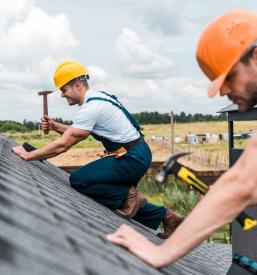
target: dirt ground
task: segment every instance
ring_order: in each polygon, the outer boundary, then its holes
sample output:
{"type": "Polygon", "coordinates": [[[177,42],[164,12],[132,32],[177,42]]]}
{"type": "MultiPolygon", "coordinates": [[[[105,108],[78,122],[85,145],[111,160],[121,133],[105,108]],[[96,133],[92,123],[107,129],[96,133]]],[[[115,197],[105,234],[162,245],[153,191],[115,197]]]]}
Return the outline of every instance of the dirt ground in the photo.
{"type": "MultiPolygon", "coordinates": [[[[100,158],[103,153],[103,149],[98,147],[93,148],[72,149],[67,152],[48,160],[57,166],[81,166],[100,158]]],[[[149,141],[148,143],[152,152],[153,157],[153,161],[164,161],[171,155],[171,150],[166,145],[161,142],[153,142],[149,141]]],[[[186,158],[180,160],[181,163],[195,170],[204,171],[211,170],[207,167],[205,167],[187,160],[186,158]]]]}

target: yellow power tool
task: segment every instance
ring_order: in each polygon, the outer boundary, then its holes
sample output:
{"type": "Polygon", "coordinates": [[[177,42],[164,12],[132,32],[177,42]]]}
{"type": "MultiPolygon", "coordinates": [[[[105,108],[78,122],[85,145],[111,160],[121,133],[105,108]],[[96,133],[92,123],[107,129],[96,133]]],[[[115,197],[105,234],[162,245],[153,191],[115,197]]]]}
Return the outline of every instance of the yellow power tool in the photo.
{"type": "MultiPolygon", "coordinates": [[[[173,155],[166,160],[155,177],[156,181],[160,184],[163,184],[168,174],[173,174],[197,190],[202,194],[206,194],[209,189],[209,186],[196,177],[196,175],[194,174],[188,169],[184,166],[180,164],[177,160],[181,157],[190,154],[188,153],[179,153],[173,155]]],[[[239,216],[236,219],[240,225],[243,230],[248,230],[252,228],[257,226],[257,220],[251,217],[244,212],[241,212],[239,216]]]]}

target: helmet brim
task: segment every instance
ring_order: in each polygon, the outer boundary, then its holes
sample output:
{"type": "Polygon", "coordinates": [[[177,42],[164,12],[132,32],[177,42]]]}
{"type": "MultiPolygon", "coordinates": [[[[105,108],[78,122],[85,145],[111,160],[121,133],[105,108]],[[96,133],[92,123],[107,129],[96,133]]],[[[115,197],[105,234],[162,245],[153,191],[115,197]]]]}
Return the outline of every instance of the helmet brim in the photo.
{"type": "Polygon", "coordinates": [[[222,86],[223,85],[227,74],[223,74],[217,78],[213,81],[212,82],[208,89],[208,96],[210,97],[214,97],[220,90],[222,86]]]}

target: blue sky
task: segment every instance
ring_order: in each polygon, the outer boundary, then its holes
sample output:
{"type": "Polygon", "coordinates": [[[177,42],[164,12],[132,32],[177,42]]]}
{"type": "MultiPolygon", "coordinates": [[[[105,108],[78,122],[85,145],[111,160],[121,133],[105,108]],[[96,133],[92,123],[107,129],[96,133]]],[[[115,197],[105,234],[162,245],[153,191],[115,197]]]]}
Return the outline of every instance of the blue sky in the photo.
{"type": "MultiPolygon", "coordinates": [[[[24,119],[39,120],[42,112],[42,99],[37,95],[37,91],[42,90],[54,89],[52,78],[53,73],[58,63],[64,60],[73,59],[78,60],[89,68],[91,77],[90,86],[96,90],[113,91],[131,112],[149,111],[168,112],[214,113],[229,103],[227,99],[217,96],[213,99],[207,98],[207,88],[209,82],[201,72],[195,60],[195,51],[198,39],[205,26],[217,16],[232,8],[245,8],[257,11],[257,1],[252,0],[238,1],[234,0],[222,1],[198,0],[194,1],[178,0],[149,0],[145,1],[127,0],[76,0],[72,1],[64,0],[0,0],[0,92],[1,96],[0,107],[0,120],[11,119],[20,121],[24,119]]],[[[49,114],[67,119],[73,119],[77,107],[69,107],[65,100],[60,98],[60,93],[57,91],[49,97],[49,114]]]]}

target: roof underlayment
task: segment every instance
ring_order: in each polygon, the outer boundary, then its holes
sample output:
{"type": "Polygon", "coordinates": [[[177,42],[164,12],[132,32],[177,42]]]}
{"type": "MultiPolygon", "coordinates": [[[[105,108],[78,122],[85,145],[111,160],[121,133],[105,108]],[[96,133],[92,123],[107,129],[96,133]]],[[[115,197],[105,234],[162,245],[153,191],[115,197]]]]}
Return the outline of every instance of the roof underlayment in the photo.
{"type": "Polygon", "coordinates": [[[116,215],[106,208],[100,205],[91,199],[73,190],[69,185],[68,174],[46,161],[25,161],[12,153],[11,148],[17,144],[6,137],[0,135],[0,275],[33,274],[63,275],[88,274],[92,275],[101,274],[115,274],[119,275],[126,274],[198,274],[219,275],[226,274],[231,262],[231,245],[205,243],[185,257],[169,267],[157,270],[149,266],[123,248],[113,245],[105,240],[106,234],[112,232],[123,223],[129,224],[156,243],[161,243],[161,239],[155,236],[155,232],[133,221],[126,220],[116,215]]]}

